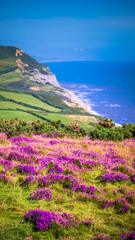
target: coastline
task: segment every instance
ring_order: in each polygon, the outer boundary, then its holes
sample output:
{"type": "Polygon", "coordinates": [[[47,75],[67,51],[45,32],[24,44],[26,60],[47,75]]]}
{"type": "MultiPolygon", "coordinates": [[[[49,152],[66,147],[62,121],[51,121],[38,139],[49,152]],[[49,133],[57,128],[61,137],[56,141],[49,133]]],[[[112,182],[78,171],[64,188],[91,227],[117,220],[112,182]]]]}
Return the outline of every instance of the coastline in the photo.
{"type": "Polygon", "coordinates": [[[86,104],[90,112],[104,117],[113,118],[114,122],[120,124],[127,123],[129,122],[133,124],[135,121],[135,98],[134,91],[135,85],[134,81],[135,71],[135,64],[131,64],[123,62],[99,62],[93,61],[81,62],[49,62],[44,64],[48,65],[50,69],[56,76],[60,85],[64,88],[68,89],[73,92],[76,96],[80,98],[82,102],[86,104]],[[130,78],[128,77],[130,72],[130,78]]]}

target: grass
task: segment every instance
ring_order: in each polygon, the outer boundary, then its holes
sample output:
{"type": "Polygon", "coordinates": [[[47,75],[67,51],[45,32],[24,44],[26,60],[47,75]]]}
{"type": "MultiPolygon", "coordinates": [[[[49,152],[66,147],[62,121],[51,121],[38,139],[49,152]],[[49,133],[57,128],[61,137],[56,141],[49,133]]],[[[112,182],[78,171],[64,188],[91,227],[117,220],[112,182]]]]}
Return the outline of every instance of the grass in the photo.
{"type": "MultiPolygon", "coordinates": [[[[0,227],[0,239],[5,240],[9,239],[14,240],[20,239],[25,240],[46,240],[67,239],[68,237],[73,240],[90,240],[92,236],[94,240],[97,233],[109,236],[111,240],[120,240],[122,234],[130,231],[131,227],[135,228],[134,211],[135,213],[135,192],[130,191],[135,191],[135,187],[134,183],[131,179],[118,181],[114,182],[102,183],[99,178],[102,173],[109,173],[117,165],[121,165],[122,158],[126,162],[123,166],[133,170],[134,171],[127,176],[131,176],[135,171],[132,166],[135,157],[134,146],[134,140],[126,140],[122,142],[91,141],[87,138],[81,139],[72,139],[68,138],[60,139],[47,138],[36,135],[31,139],[20,137],[16,142],[9,140],[2,133],[0,136],[1,157],[11,163],[12,168],[8,169],[4,164],[0,164],[0,172],[6,172],[11,181],[5,183],[1,180],[0,191],[0,212],[1,216],[0,227]],[[26,187],[24,183],[24,178],[30,174],[17,172],[17,164],[21,164],[38,167],[42,167],[37,175],[32,175],[38,178],[38,176],[46,176],[48,170],[53,166],[56,171],[57,163],[64,171],[64,176],[77,178],[80,184],[87,186],[94,186],[100,190],[95,193],[98,198],[86,198],[86,193],[72,189],[69,183],[64,189],[64,182],[57,181],[51,184],[47,187],[52,191],[52,200],[44,200],[46,199],[34,200],[30,200],[30,193],[33,193],[38,187],[38,181],[29,183],[26,187]],[[36,231],[33,224],[29,222],[25,222],[23,218],[25,213],[30,210],[39,209],[47,211],[54,211],[61,214],[64,212],[72,214],[78,221],[86,220],[92,218],[90,225],[83,224],[78,227],[74,226],[69,228],[65,227],[53,227],[45,232],[41,231],[36,231]],[[131,209],[123,214],[117,213],[114,206],[103,209],[100,204],[100,200],[104,200],[108,199],[113,201],[118,198],[127,199],[131,209]],[[10,154],[15,152],[19,155],[10,160],[10,154]],[[62,160],[62,156],[70,158],[68,160],[62,160]],[[33,148],[34,154],[28,151],[33,148]],[[132,199],[128,198],[131,193],[132,199]],[[92,162],[90,167],[88,161],[92,162]],[[93,156],[89,155],[93,152],[93,156]],[[21,157],[19,161],[19,156],[21,157]],[[43,168],[43,163],[45,164],[43,168]]],[[[55,176],[60,176],[63,174],[55,172],[55,176]]],[[[71,184],[76,182],[72,180],[71,184]]]]}
{"type": "Polygon", "coordinates": [[[7,59],[3,59],[1,60],[0,58],[0,75],[4,73],[6,73],[14,70],[16,66],[16,59],[14,58],[11,59],[11,58],[7,59]]]}
{"type": "Polygon", "coordinates": [[[66,125],[70,123],[68,122],[75,122],[80,123],[78,124],[86,129],[89,129],[90,128],[89,124],[89,120],[88,122],[79,121],[79,117],[78,120],[74,120],[73,118],[68,116],[69,115],[60,114],[56,113],[58,114],[50,113],[40,113],[40,116],[44,117],[49,120],[52,121],[56,121],[61,120],[62,124],[66,125]]]}
{"type": "Polygon", "coordinates": [[[0,80],[1,84],[5,84],[13,82],[13,83],[21,80],[21,79],[18,73],[14,72],[8,72],[10,73],[3,74],[0,76],[0,80]]]}
{"type": "Polygon", "coordinates": [[[47,114],[41,113],[40,116],[42,116],[49,120],[54,121],[62,120],[61,121],[62,123],[66,125],[67,124],[71,121],[71,119],[67,117],[66,116],[66,115],[59,114],[57,113],[58,114],[48,113],[47,114]]]}
{"type": "Polygon", "coordinates": [[[0,91],[0,95],[1,95],[6,98],[9,99],[17,101],[17,102],[26,104],[37,107],[42,108],[49,111],[55,112],[59,112],[60,110],[60,109],[53,107],[43,102],[35,97],[31,96],[33,95],[25,94],[10,92],[8,92],[0,91]]]}
{"type": "MultiPolygon", "coordinates": [[[[19,120],[20,118],[20,114],[18,115],[19,111],[17,110],[24,110],[24,111],[32,114],[36,114],[37,119],[42,119],[43,121],[43,118],[50,121],[56,121],[60,120],[62,124],[66,125],[69,124],[70,121],[75,122],[77,121],[75,120],[70,118],[63,114],[53,113],[47,113],[47,112],[32,108],[24,106],[20,104],[8,101],[0,101],[0,110],[8,110],[9,113],[5,115],[5,112],[7,112],[7,111],[3,111],[1,113],[1,118],[6,119],[4,120],[9,120],[13,118],[14,115],[14,113],[17,118],[17,115],[19,120]],[[14,112],[10,110],[15,110],[18,112],[14,112]],[[8,115],[8,117],[6,116],[8,115]]],[[[79,124],[85,128],[87,128],[90,126],[86,123],[80,122],[78,121],[79,124]]],[[[27,114],[23,114],[24,118],[23,120],[25,120],[25,115],[27,117],[27,114]]],[[[26,119],[27,120],[28,118],[26,119]]]]}
{"type": "Polygon", "coordinates": [[[16,111],[10,110],[0,110],[0,118],[1,118],[7,121],[14,118],[18,118],[20,120],[25,120],[30,122],[39,120],[39,118],[29,113],[23,111],[19,111],[15,110],[16,111]]]}
{"type": "Polygon", "coordinates": [[[35,113],[38,112],[36,113],[40,112],[39,113],[43,111],[40,111],[31,107],[32,108],[21,105],[23,104],[14,103],[16,102],[4,101],[0,101],[0,109],[3,110],[1,109],[6,110],[19,110],[30,111],[35,113]]]}

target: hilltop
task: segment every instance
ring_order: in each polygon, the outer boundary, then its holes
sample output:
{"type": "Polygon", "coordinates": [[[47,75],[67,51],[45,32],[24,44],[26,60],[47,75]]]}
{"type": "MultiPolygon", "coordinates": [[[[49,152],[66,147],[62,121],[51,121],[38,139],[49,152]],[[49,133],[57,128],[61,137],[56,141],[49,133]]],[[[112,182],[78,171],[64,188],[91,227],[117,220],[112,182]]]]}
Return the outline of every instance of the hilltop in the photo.
{"type": "Polygon", "coordinates": [[[62,124],[66,124],[71,121],[78,121],[82,125],[87,126],[91,125],[95,123],[99,120],[104,119],[100,116],[96,115],[89,111],[88,107],[77,97],[70,91],[66,89],[61,87],[57,80],[55,75],[50,71],[48,66],[45,65],[38,62],[23,51],[17,47],[13,46],[0,46],[0,115],[2,119],[8,120],[14,117],[18,117],[21,121],[21,119],[32,121],[40,119],[48,121],[54,121],[61,120],[62,124]]]}

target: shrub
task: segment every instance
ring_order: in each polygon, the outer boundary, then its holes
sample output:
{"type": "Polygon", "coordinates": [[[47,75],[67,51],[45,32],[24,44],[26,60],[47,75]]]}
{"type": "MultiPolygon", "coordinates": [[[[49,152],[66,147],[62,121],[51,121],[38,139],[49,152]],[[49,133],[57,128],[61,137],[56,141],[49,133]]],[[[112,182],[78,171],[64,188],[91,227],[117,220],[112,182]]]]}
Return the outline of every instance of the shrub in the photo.
{"type": "Polygon", "coordinates": [[[80,126],[77,122],[70,122],[67,126],[66,124],[65,132],[68,134],[72,136],[77,136],[75,137],[80,136],[86,136],[86,132],[84,128],[80,126]]]}

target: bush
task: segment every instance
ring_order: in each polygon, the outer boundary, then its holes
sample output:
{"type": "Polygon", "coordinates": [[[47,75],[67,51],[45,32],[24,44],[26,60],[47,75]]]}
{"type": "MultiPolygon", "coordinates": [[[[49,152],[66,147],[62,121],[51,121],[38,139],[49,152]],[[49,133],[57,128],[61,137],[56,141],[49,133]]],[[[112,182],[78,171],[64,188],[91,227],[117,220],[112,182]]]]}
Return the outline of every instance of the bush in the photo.
{"type": "Polygon", "coordinates": [[[110,119],[110,120],[107,118],[106,117],[104,121],[99,121],[99,123],[98,124],[106,128],[110,128],[116,125],[113,123],[113,119],[110,119]]]}
{"type": "Polygon", "coordinates": [[[124,134],[122,132],[118,131],[116,127],[114,128],[103,128],[105,127],[98,125],[100,126],[96,126],[94,129],[90,130],[89,135],[89,137],[93,139],[93,140],[97,139],[104,140],[122,141],[124,138],[124,134]]]}
{"type": "Polygon", "coordinates": [[[67,126],[66,124],[65,132],[70,135],[73,136],[77,137],[78,136],[86,136],[87,135],[85,129],[82,127],[76,122],[70,122],[67,126]]]}

